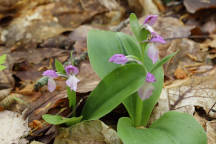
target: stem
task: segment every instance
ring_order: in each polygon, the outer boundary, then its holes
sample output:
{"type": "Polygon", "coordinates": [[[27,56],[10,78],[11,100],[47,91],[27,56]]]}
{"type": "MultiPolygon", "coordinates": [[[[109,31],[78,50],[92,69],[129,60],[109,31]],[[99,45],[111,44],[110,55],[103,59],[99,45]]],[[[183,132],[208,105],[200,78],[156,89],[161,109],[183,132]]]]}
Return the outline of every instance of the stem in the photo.
{"type": "Polygon", "coordinates": [[[141,125],[142,115],[142,110],[143,104],[139,97],[139,95],[136,100],[136,106],[135,117],[135,121],[134,119],[135,123],[135,127],[137,127],[141,125]]]}

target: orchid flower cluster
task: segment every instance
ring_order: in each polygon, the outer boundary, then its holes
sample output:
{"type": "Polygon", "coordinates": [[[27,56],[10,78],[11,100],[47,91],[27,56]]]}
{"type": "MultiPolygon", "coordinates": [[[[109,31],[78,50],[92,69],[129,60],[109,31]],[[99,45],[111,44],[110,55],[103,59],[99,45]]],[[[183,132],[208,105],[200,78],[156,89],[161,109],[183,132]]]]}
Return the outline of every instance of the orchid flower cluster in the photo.
{"type": "MultiPolygon", "coordinates": [[[[157,15],[149,15],[145,20],[143,26],[145,28],[150,32],[150,40],[144,42],[149,42],[148,56],[152,61],[153,65],[154,64],[159,60],[159,52],[157,48],[155,47],[154,43],[161,43],[163,44],[167,42],[160,36],[160,35],[156,33],[152,27],[156,22],[158,17],[157,15]]],[[[155,76],[152,73],[148,72],[147,71],[146,78],[146,83],[144,84],[145,86],[141,88],[138,92],[139,95],[142,100],[148,99],[151,96],[154,89],[154,86],[151,84],[157,81],[156,80],[155,76]]],[[[119,64],[123,65],[131,61],[135,61],[140,64],[142,64],[143,63],[132,58],[130,57],[132,56],[126,56],[123,54],[114,54],[108,61],[117,64],[119,64]]]]}
{"type": "Polygon", "coordinates": [[[56,89],[56,84],[54,80],[56,78],[59,76],[62,76],[68,78],[66,81],[66,84],[71,90],[76,91],[77,89],[77,85],[79,81],[79,80],[76,76],[79,72],[78,68],[72,65],[69,65],[65,67],[65,70],[67,75],[62,74],[55,72],[57,71],[51,70],[47,70],[43,72],[43,76],[49,77],[48,78],[48,89],[51,93],[52,92],[56,89]]]}
{"type": "MultiPolygon", "coordinates": [[[[118,120],[117,129],[118,136],[120,137],[124,144],[154,144],[158,143],[163,144],[171,144],[175,143],[182,144],[206,144],[207,142],[205,133],[203,129],[192,116],[176,112],[167,112],[146,129],[152,112],[160,96],[163,86],[164,76],[163,69],[163,65],[173,57],[177,52],[169,55],[160,60],[159,57],[159,52],[155,44],[156,43],[164,44],[165,40],[151,27],[156,23],[158,17],[155,15],[149,15],[141,26],[135,14],[130,14],[130,23],[131,29],[134,35],[132,36],[119,32],[113,32],[98,30],[92,30],[88,32],[87,43],[89,59],[92,67],[101,79],[100,83],[97,86],[90,94],[85,102],[80,115],[75,112],[71,117],[67,118],[57,115],[43,115],[43,119],[49,123],[57,125],[61,124],[65,124],[69,126],[80,122],[83,120],[97,120],[109,113],[119,105],[122,103],[125,107],[128,113],[128,117],[122,117],[118,120]]],[[[65,67],[57,61],[56,66],[57,72],[53,70],[48,70],[43,73],[44,76],[48,77],[48,90],[51,92],[55,90],[56,86],[54,79],[60,76],[67,78],[66,82],[68,95],[69,105],[76,112],[76,94],[77,84],[79,81],[76,76],[79,72],[78,68],[71,65],[65,67]]]]}

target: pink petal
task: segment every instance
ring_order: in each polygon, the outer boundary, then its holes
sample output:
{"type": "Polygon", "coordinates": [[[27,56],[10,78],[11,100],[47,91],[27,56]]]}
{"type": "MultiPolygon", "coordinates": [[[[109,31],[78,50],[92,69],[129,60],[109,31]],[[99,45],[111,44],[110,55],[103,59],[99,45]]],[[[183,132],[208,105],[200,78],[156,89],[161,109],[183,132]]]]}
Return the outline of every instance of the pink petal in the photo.
{"type": "Polygon", "coordinates": [[[77,83],[79,82],[79,78],[78,80],[75,75],[71,75],[67,80],[66,83],[68,87],[70,87],[71,90],[76,91],[77,89],[77,83]]]}
{"type": "Polygon", "coordinates": [[[155,76],[149,72],[148,72],[146,76],[146,82],[147,82],[151,83],[156,82],[155,76]]]}
{"type": "Polygon", "coordinates": [[[45,71],[44,71],[42,75],[45,76],[52,78],[57,78],[58,76],[58,74],[53,70],[47,70],[45,71]]]}
{"type": "Polygon", "coordinates": [[[138,90],[138,94],[141,99],[144,100],[148,99],[152,94],[154,89],[154,85],[153,87],[152,83],[147,83],[147,82],[138,90]]]}
{"type": "Polygon", "coordinates": [[[69,65],[65,67],[65,70],[68,75],[70,75],[74,74],[75,75],[79,73],[79,69],[76,67],[72,65],[69,65]]]}
{"type": "Polygon", "coordinates": [[[150,42],[153,42],[165,44],[167,42],[162,38],[164,37],[162,37],[158,34],[155,32],[151,32],[152,38],[151,36],[150,42]]]}
{"type": "Polygon", "coordinates": [[[127,57],[123,54],[115,54],[109,59],[109,63],[110,62],[118,64],[124,64],[128,62],[128,61],[127,57]]]}
{"type": "Polygon", "coordinates": [[[159,52],[157,48],[152,44],[150,44],[148,50],[148,55],[151,60],[152,60],[153,64],[154,64],[158,61],[159,57],[159,52]]]}
{"type": "Polygon", "coordinates": [[[48,89],[51,93],[52,92],[56,89],[56,85],[55,81],[51,78],[49,78],[48,81],[48,89]]]}
{"type": "Polygon", "coordinates": [[[149,15],[149,17],[148,15],[144,21],[144,24],[152,25],[155,24],[156,20],[157,21],[158,16],[156,15],[149,15]]]}

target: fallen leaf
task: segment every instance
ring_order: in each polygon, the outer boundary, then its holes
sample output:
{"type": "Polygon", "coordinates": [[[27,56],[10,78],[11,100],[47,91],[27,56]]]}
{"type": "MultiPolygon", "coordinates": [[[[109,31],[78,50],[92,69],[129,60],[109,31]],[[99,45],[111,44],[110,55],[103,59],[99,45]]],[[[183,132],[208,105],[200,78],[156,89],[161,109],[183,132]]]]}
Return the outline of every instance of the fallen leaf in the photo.
{"type": "Polygon", "coordinates": [[[99,120],[95,120],[93,121],[84,121],[68,128],[60,128],[59,130],[59,134],[55,139],[54,144],[63,144],[66,142],[68,142],[68,144],[75,144],[73,143],[80,144],[121,144],[121,142],[115,131],[103,123],[103,122],[99,120]]]}
{"type": "Polygon", "coordinates": [[[184,0],[184,4],[188,12],[193,13],[194,13],[200,10],[205,9],[216,8],[216,1],[214,0],[184,0]]]}
{"type": "Polygon", "coordinates": [[[177,68],[174,74],[177,79],[183,79],[187,77],[187,73],[181,68],[177,68]]]}

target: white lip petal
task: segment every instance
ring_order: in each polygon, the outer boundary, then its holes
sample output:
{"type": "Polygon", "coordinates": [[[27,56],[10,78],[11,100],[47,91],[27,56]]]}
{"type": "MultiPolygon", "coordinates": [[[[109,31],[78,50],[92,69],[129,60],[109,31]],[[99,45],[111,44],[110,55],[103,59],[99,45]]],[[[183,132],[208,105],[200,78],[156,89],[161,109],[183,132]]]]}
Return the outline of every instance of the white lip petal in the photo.
{"type": "Polygon", "coordinates": [[[77,84],[80,80],[74,75],[72,75],[67,79],[66,83],[68,87],[70,87],[71,90],[76,91],[77,89],[77,84]]]}
{"type": "Polygon", "coordinates": [[[51,93],[52,92],[56,89],[56,85],[55,81],[51,78],[49,78],[48,81],[48,89],[51,93]]]}

